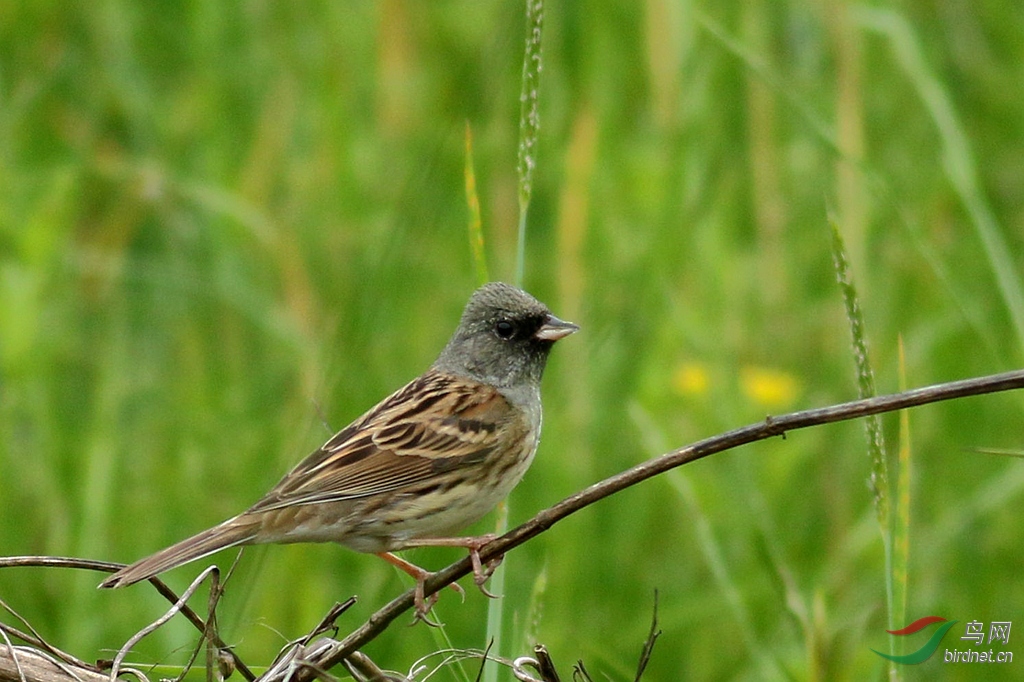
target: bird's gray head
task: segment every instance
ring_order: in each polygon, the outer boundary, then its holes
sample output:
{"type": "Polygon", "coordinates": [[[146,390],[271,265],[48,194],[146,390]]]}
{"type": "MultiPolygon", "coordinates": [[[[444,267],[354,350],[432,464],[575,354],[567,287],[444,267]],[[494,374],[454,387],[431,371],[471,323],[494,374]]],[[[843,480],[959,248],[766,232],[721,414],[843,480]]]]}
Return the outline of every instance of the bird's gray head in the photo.
{"type": "Polygon", "coordinates": [[[473,293],[464,310],[458,328],[434,364],[435,369],[463,376],[502,388],[524,388],[538,386],[551,348],[554,342],[578,330],[578,326],[555,317],[545,305],[517,287],[493,281],[483,286],[473,293]]]}

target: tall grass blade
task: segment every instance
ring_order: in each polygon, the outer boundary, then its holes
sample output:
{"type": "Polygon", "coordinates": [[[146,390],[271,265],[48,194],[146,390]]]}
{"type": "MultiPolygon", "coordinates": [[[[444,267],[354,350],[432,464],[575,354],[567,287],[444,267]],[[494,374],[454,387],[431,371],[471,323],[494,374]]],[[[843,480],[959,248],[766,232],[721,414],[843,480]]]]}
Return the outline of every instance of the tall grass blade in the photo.
{"type": "Polygon", "coordinates": [[[690,478],[678,469],[668,473],[667,478],[686,508],[703,555],[717,587],[722,594],[729,607],[736,625],[736,635],[756,662],[759,678],[767,680],[785,680],[785,675],[766,642],[759,637],[755,617],[747,605],[743,589],[733,575],[724,549],[715,534],[710,521],[704,511],[690,478]]]}
{"type": "MultiPolygon", "coordinates": [[[[532,193],[533,170],[536,164],[536,150],[539,126],[539,84],[542,65],[541,50],[544,7],[543,0],[526,0],[526,38],[524,52],[520,100],[520,117],[517,171],[519,184],[518,191],[519,216],[514,284],[521,286],[523,282],[525,263],[526,220],[532,193]]],[[[504,562],[491,575],[490,583],[492,591],[500,597],[491,601],[488,606],[486,637],[496,652],[501,653],[502,626],[504,611],[504,600],[501,596],[504,590],[504,562]]],[[[499,505],[496,534],[503,534],[508,528],[508,504],[499,505]]],[[[483,682],[497,682],[498,666],[485,663],[482,678],[483,682]]]]}
{"type": "Polygon", "coordinates": [[[983,194],[977,166],[966,131],[953,105],[951,98],[926,62],[921,46],[910,24],[895,11],[890,10],[859,7],[856,15],[864,26],[883,35],[888,39],[898,62],[906,74],[936,126],[943,147],[942,154],[943,166],[950,183],[963,204],[988,259],[1001,295],[1016,333],[1019,347],[1024,349],[1024,285],[1013,264],[1013,249],[1008,243],[988,202],[983,194]]]}
{"type": "MultiPolygon", "coordinates": [[[[832,233],[832,251],[834,268],[843,298],[850,330],[860,398],[872,397],[876,395],[873,372],[870,365],[863,316],[850,269],[848,256],[839,227],[830,215],[829,220],[832,233]]],[[[865,420],[871,464],[870,482],[879,523],[884,533],[888,527],[890,508],[888,484],[888,469],[884,454],[884,442],[880,420],[876,415],[865,420]]]]}
{"type": "MultiPolygon", "coordinates": [[[[679,468],[667,473],[666,478],[685,508],[704,559],[718,589],[729,608],[735,624],[734,637],[742,643],[756,664],[759,679],[770,680],[784,680],[786,675],[771,649],[759,636],[754,615],[747,605],[747,599],[741,586],[734,576],[727,559],[725,550],[719,541],[700,501],[690,477],[679,468]]],[[[630,406],[630,416],[640,431],[647,448],[654,452],[665,452],[668,442],[649,414],[638,405],[630,406]]]]}
{"type": "Polygon", "coordinates": [[[973,448],[972,451],[984,454],[988,454],[1007,457],[1024,458],[1024,451],[1020,450],[1012,449],[986,448],[973,448]]]}
{"type": "MultiPolygon", "coordinates": [[[[834,268],[842,295],[851,334],[853,353],[857,376],[859,397],[864,398],[876,396],[873,372],[870,365],[863,315],[850,269],[849,259],[840,230],[835,218],[830,213],[829,220],[832,236],[832,252],[834,268]]],[[[872,491],[877,520],[882,534],[885,557],[886,594],[889,629],[896,629],[903,626],[895,624],[893,603],[891,509],[888,469],[880,418],[876,415],[865,419],[870,463],[869,485],[872,491]]],[[[890,646],[894,646],[890,637],[890,646]]]]}
{"type": "MultiPolygon", "coordinates": [[[[493,572],[488,583],[488,590],[499,597],[488,600],[487,619],[487,626],[485,636],[486,646],[490,648],[497,654],[501,654],[505,597],[505,560],[493,572]]],[[[498,505],[495,532],[499,535],[504,534],[508,529],[508,505],[506,501],[498,505]]],[[[483,674],[481,678],[483,682],[497,682],[499,665],[493,661],[484,662],[483,674]]]]}
{"type": "Polygon", "coordinates": [[[536,166],[537,145],[539,126],[539,91],[542,66],[542,55],[541,51],[544,10],[544,0],[526,0],[527,15],[525,44],[520,99],[520,116],[517,172],[519,183],[518,193],[519,215],[515,280],[516,285],[522,285],[525,263],[525,246],[527,214],[532,195],[533,173],[536,166]]]}
{"type": "MultiPolygon", "coordinates": [[[[518,191],[519,215],[514,283],[520,287],[523,283],[525,264],[526,221],[532,193],[533,172],[536,165],[536,153],[539,125],[539,87],[542,64],[541,50],[544,9],[543,0],[526,0],[526,31],[520,99],[520,117],[517,171],[519,184],[518,191]]],[[[487,642],[492,642],[494,650],[500,654],[504,599],[500,598],[504,590],[504,563],[497,567],[490,580],[491,590],[500,596],[488,604],[487,631],[487,642]]],[[[496,533],[503,534],[508,527],[508,504],[499,505],[496,533]]],[[[485,663],[482,678],[483,682],[497,682],[498,665],[485,663]]]]}
{"type": "Polygon", "coordinates": [[[697,24],[706,32],[709,37],[742,62],[745,67],[760,80],[783,101],[791,107],[819,141],[838,155],[843,155],[835,130],[807,104],[807,97],[801,97],[798,88],[779,75],[778,71],[772,68],[761,55],[752,50],[742,41],[733,36],[724,25],[715,20],[712,16],[703,12],[697,6],[690,9],[697,24]]]}
{"type": "MultiPolygon", "coordinates": [[[[891,579],[893,586],[893,602],[891,623],[908,623],[906,615],[907,611],[911,492],[910,488],[911,470],[911,447],[909,413],[906,409],[900,412],[900,438],[896,476],[896,512],[893,519],[893,561],[891,579]]],[[[898,340],[899,376],[899,387],[901,391],[907,390],[905,350],[902,335],[898,340]]],[[[900,668],[890,666],[890,679],[901,679],[900,668]]],[[[897,638],[902,645],[902,638],[897,638]]]]}
{"type": "Polygon", "coordinates": [[[467,120],[465,131],[465,165],[464,176],[467,206],[469,214],[468,225],[468,233],[472,255],[478,283],[482,285],[490,280],[486,259],[480,204],[476,183],[472,133],[471,126],[467,120]]]}

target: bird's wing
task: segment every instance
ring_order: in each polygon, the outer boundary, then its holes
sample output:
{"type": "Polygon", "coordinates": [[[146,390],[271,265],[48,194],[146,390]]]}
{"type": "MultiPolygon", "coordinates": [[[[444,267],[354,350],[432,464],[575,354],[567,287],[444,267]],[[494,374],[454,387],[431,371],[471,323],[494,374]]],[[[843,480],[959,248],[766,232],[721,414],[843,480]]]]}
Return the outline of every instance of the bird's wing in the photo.
{"type": "Polygon", "coordinates": [[[249,511],[265,511],[293,505],[358,498],[396,490],[426,480],[452,468],[481,461],[515,430],[517,412],[496,389],[432,370],[397,391],[332,438],[298,465],[249,511]]]}

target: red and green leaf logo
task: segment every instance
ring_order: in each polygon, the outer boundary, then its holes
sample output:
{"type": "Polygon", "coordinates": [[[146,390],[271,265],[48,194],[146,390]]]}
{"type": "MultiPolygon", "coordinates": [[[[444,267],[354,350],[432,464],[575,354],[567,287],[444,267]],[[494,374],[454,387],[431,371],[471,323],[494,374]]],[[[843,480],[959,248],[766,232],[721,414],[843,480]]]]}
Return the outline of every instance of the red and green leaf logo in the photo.
{"type": "Polygon", "coordinates": [[[914,621],[902,629],[894,630],[886,630],[889,634],[897,636],[912,635],[935,623],[943,622],[943,625],[936,629],[927,642],[915,652],[904,655],[891,655],[872,649],[873,652],[886,659],[902,664],[919,664],[931,657],[938,648],[944,636],[958,621],[948,621],[944,618],[936,616],[927,616],[914,621]]]}

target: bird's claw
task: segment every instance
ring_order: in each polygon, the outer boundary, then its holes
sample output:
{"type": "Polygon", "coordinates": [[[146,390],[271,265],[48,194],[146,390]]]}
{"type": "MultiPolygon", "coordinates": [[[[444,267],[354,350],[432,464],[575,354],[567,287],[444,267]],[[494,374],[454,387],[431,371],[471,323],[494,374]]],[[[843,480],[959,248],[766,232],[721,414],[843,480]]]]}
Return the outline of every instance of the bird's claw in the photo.
{"type": "Polygon", "coordinates": [[[419,621],[431,627],[441,627],[442,623],[429,619],[428,615],[438,600],[439,596],[436,592],[427,597],[425,595],[424,583],[426,576],[417,580],[414,592],[414,619],[412,625],[419,621]]]}
{"type": "Polygon", "coordinates": [[[470,547],[469,549],[474,579],[474,582],[482,594],[489,598],[495,599],[499,597],[486,589],[485,585],[492,575],[494,571],[500,564],[503,559],[502,555],[492,558],[484,565],[479,555],[479,549],[493,538],[493,536],[485,536],[479,546],[470,547]]]}
{"type": "MultiPolygon", "coordinates": [[[[420,621],[431,627],[441,627],[443,624],[437,621],[432,620],[427,617],[439,599],[439,594],[436,592],[427,597],[425,595],[425,583],[427,579],[437,574],[425,572],[423,575],[417,578],[414,594],[414,603],[415,613],[413,624],[420,621]]],[[[456,583],[451,583],[447,586],[460,595],[463,602],[465,602],[465,591],[461,586],[456,583]]]]}
{"type": "MultiPolygon", "coordinates": [[[[498,536],[491,534],[474,538],[460,539],[445,539],[420,541],[420,546],[437,545],[451,546],[457,544],[467,548],[470,556],[474,582],[483,595],[494,600],[498,596],[486,589],[485,585],[504,557],[500,555],[489,559],[485,565],[480,556],[480,550],[498,536]]],[[[413,623],[421,621],[430,626],[439,627],[440,623],[429,619],[428,615],[438,600],[437,592],[427,597],[425,591],[425,582],[436,574],[425,570],[400,558],[393,554],[387,552],[378,554],[382,558],[396,566],[414,578],[416,582],[414,593],[415,616],[413,623]]],[[[448,584],[465,602],[465,590],[455,582],[448,584]]]]}

